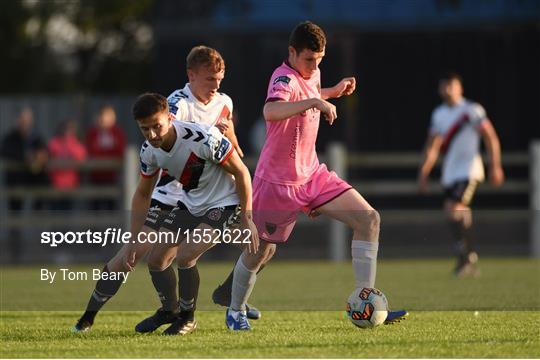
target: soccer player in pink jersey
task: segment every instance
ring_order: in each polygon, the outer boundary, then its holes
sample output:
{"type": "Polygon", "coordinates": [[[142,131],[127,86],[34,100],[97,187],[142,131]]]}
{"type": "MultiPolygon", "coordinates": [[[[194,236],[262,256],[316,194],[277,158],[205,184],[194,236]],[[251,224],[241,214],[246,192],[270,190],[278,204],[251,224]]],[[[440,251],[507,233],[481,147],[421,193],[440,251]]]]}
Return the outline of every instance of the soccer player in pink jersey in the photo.
{"type": "MultiPolygon", "coordinates": [[[[337,117],[336,107],[326,100],[352,94],[356,86],[355,77],[346,77],[331,88],[321,88],[320,71],[318,67],[325,54],[326,37],[322,29],[310,21],[298,24],[289,38],[288,57],[271,75],[264,112],[267,128],[266,140],[262,150],[253,181],[253,197],[254,219],[261,241],[259,251],[254,254],[243,253],[235,267],[231,305],[226,314],[226,325],[233,330],[249,330],[250,326],[245,314],[245,304],[254,286],[257,269],[271,257],[277,244],[286,242],[296,222],[298,214],[302,211],[312,217],[322,214],[345,223],[353,230],[352,259],[356,288],[374,287],[375,282],[380,216],[358,192],[318,160],[315,144],[319,127],[320,115],[331,125],[337,117]]],[[[397,321],[407,316],[407,311],[389,311],[387,322],[397,321]]]]}

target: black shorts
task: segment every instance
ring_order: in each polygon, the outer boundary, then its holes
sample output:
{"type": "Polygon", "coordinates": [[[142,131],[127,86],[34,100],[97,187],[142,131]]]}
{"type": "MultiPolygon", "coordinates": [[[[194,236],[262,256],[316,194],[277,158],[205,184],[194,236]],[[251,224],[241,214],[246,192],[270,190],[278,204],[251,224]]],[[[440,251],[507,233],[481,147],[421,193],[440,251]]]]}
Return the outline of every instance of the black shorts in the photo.
{"type": "Polygon", "coordinates": [[[444,197],[446,200],[450,200],[461,203],[467,206],[471,203],[475,193],[477,186],[479,182],[475,180],[460,180],[455,182],[449,186],[444,188],[444,197]]]}
{"type": "Polygon", "coordinates": [[[163,222],[167,217],[169,213],[174,207],[170,205],[165,204],[153,198],[151,201],[150,207],[147,213],[144,225],[154,230],[158,231],[161,226],[163,222]]]}
{"type": "Polygon", "coordinates": [[[233,205],[222,207],[211,208],[206,213],[201,216],[195,216],[191,214],[183,203],[179,202],[177,207],[171,210],[162,224],[163,227],[174,232],[181,228],[181,231],[192,230],[196,228],[201,224],[206,224],[215,229],[223,230],[234,227],[240,223],[240,214],[241,210],[239,205],[233,205]]]}

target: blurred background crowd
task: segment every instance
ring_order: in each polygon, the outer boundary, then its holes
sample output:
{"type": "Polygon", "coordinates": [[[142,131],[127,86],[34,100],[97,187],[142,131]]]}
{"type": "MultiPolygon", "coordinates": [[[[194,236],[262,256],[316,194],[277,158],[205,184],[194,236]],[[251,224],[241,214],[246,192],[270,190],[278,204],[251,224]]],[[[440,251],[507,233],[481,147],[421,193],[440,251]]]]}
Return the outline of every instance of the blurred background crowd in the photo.
{"type": "MultiPolygon", "coordinates": [[[[3,55],[0,59],[0,130],[2,163],[1,246],[12,245],[0,257],[1,261],[33,260],[38,255],[23,252],[22,227],[38,223],[33,217],[21,219],[21,213],[33,215],[42,210],[66,211],[84,218],[89,210],[124,210],[126,177],[137,176],[137,168],[126,169],[126,150],[138,147],[142,139],[129,113],[137,93],[154,90],[165,95],[185,85],[185,56],[194,45],[204,44],[220,50],[227,65],[222,90],[234,100],[237,137],[248,155],[247,163],[253,167],[264,138],[264,122],[261,117],[270,72],[285,58],[288,33],[297,22],[309,19],[323,26],[329,38],[325,58],[321,65],[323,86],[350,75],[357,77],[358,88],[354,96],[336,100],[338,120],[332,128],[322,123],[317,148],[323,159],[332,143],[341,142],[351,159],[344,175],[383,213],[383,238],[402,240],[405,232],[408,244],[425,245],[442,233],[437,214],[432,219],[433,227],[421,229],[414,224],[430,222],[419,211],[432,212],[440,207],[441,193],[420,197],[414,184],[431,112],[438,103],[437,84],[440,74],[451,69],[462,74],[466,96],[484,105],[501,138],[504,165],[509,181],[499,190],[480,189],[475,206],[492,212],[483,228],[479,220],[485,248],[496,253],[528,254],[528,213],[530,206],[529,147],[532,140],[540,137],[540,1],[534,0],[225,0],[54,1],[24,0],[4,2],[0,18],[3,55]],[[509,236],[517,238],[512,244],[502,241],[509,236]]],[[[326,239],[321,239],[304,257],[326,257],[326,239]]],[[[393,253],[391,239],[387,254],[408,255],[407,249],[397,242],[393,253]]],[[[299,237],[321,228],[313,227],[295,231],[299,237]]]]}

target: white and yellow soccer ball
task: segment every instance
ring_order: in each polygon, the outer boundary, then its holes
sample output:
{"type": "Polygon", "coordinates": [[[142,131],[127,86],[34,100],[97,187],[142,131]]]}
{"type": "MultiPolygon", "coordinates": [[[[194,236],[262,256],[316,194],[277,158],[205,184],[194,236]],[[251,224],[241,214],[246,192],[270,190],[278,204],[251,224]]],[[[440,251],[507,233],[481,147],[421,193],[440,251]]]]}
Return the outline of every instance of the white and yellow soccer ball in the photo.
{"type": "Polygon", "coordinates": [[[353,324],[361,328],[372,328],[383,324],[386,319],[388,312],[388,303],[386,297],[380,290],[373,288],[356,288],[351,294],[348,299],[346,309],[348,317],[353,324]]]}

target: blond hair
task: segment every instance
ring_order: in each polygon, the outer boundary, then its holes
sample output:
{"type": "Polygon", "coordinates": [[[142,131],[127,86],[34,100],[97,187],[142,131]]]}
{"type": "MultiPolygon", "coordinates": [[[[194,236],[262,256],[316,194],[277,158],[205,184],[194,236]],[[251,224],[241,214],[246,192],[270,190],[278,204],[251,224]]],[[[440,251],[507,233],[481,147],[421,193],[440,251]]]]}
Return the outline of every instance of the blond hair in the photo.
{"type": "Polygon", "coordinates": [[[212,48],[205,46],[201,45],[193,48],[191,50],[187,56],[186,61],[187,69],[192,70],[196,70],[202,66],[206,67],[215,72],[225,71],[225,63],[220,53],[216,50],[212,48]]]}

